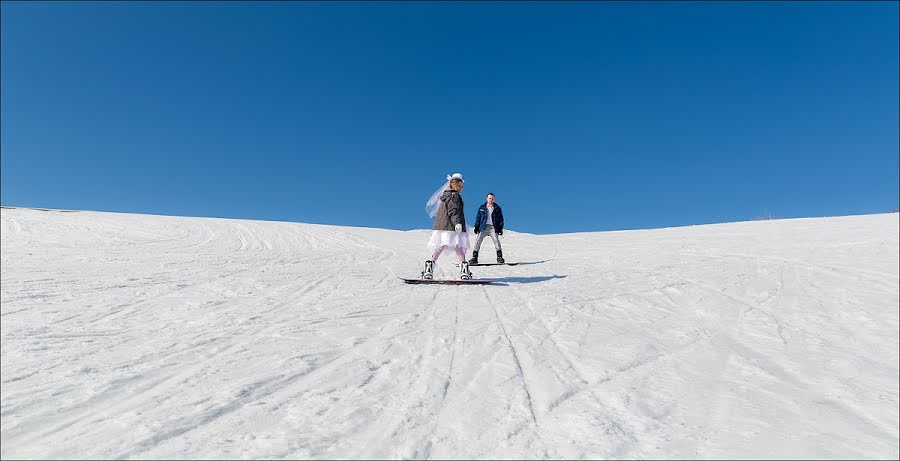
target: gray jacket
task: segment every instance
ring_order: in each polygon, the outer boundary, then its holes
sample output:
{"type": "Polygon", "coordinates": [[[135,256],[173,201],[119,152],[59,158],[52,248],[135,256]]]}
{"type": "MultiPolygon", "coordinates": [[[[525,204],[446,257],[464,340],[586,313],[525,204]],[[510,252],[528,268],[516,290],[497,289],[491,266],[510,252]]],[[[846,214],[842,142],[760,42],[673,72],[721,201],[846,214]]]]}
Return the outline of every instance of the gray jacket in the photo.
{"type": "Polygon", "coordinates": [[[455,231],[455,224],[462,224],[463,231],[466,231],[466,224],[464,214],[464,205],[461,195],[456,191],[449,189],[442,194],[440,200],[441,202],[435,216],[433,230],[438,230],[455,231]]]}

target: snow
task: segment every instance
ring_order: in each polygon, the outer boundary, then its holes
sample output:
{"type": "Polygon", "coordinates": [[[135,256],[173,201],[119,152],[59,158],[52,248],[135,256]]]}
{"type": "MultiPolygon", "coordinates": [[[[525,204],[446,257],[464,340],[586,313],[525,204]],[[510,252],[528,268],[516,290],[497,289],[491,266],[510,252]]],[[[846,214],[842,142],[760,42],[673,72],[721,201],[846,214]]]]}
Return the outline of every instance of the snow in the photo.
{"type": "MultiPolygon", "coordinates": [[[[428,252],[426,230],[403,231],[277,222],[8,208],[2,210],[2,289],[0,293],[2,457],[7,458],[231,458],[567,458],[899,458],[898,449],[898,324],[900,251],[897,214],[743,222],[651,230],[544,235],[506,232],[502,241],[505,259],[533,264],[472,268],[474,275],[499,281],[491,286],[406,285],[396,277],[417,275],[428,252]]],[[[452,254],[438,260],[436,275],[455,276],[452,254]]],[[[485,241],[482,260],[492,261],[493,245],[485,241]]]]}

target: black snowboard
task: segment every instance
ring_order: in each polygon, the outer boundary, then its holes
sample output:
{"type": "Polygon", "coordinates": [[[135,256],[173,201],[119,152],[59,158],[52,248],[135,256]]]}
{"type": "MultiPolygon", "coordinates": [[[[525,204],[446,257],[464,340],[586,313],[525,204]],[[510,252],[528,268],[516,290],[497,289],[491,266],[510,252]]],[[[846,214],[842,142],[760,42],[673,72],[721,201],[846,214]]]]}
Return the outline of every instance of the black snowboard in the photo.
{"type": "Polygon", "coordinates": [[[400,277],[405,283],[412,284],[435,284],[458,285],[465,285],[470,284],[479,285],[492,283],[492,280],[480,279],[471,279],[467,280],[457,279],[448,279],[444,280],[432,279],[412,278],[414,279],[400,277]]]}
{"type": "MultiPolygon", "coordinates": [[[[515,262],[509,263],[510,262],[502,263],[498,263],[494,262],[496,263],[485,263],[469,264],[470,267],[487,266],[505,265],[514,266],[518,264],[519,264],[519,262],[515,262]]],[[[456,267],[460,264],[456,263],[456,267]]]]}

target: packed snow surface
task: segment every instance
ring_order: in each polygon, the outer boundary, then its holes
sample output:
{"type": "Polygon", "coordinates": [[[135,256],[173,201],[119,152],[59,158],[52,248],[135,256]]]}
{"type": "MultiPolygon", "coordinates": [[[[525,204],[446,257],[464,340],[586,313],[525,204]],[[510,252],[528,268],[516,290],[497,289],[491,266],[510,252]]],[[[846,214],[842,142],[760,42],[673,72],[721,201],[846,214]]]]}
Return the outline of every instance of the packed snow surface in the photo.
{"type": "MultiPolygon", "coordinates": [[[[471,268],[476,276],[497,281],[489,286],[405,285],[398,277],[417,276],[427,255],[427,230],[404,231],[276,222],[9,208],[2,209],[2,354],[2,458],[466,458],[899,458],[898,449],[898,267],[898,214],[760,221],[651,230],[544,235],[506,232],[502,241],[505,259],[526,264],[471,268]]],[[[437,276],[457,277],[452,252],[437,261],[437,276]]],[[[488,239],[482,248],[482,261],[493,262],[493,245],[488,239]]]]}

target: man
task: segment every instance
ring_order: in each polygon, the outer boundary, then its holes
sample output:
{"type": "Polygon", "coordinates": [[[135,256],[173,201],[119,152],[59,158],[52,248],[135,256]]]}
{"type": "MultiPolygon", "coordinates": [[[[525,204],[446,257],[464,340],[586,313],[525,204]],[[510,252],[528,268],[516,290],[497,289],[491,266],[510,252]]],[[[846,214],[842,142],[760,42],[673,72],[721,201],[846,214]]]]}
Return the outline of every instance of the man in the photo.
{"type": "Polygon", "coordinates": [[[503,259],[499,236],[503,234],[504,221],[501,207],[494,202],[495,196],[493,193],[489,193],[486,198],[486,202],[479,207],[475,222],[474,232],[478,236],[476,242],[473,252],[473,257],[469,260],[469,264],[478,264],[478,255],[482,241],[488,234],[492,239],[494,243],[497,255],[497,263],[503,264],[506,261],[503,259]]]}

